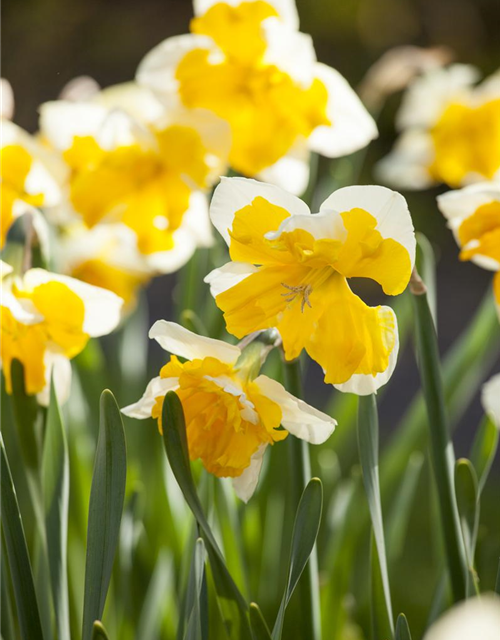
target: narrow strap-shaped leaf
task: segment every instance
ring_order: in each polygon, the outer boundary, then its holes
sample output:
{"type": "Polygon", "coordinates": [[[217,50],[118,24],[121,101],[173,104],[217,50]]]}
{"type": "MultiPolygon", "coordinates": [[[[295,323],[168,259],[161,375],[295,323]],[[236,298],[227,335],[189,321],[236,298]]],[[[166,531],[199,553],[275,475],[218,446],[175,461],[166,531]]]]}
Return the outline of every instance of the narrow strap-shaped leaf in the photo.
{"type": "Polygon", "coordinates": [[[477,473],[479,493],[481,493],[488,477],[491,467],[497,451],[500,433],[489,416],[486,416],[483,421],[474,439],[471,451],[470,459],[477,473]]]}
{"type": "Polygon", "coordinates": [[[83,624],[82,640],[90,640],[94,622],[101,619],[103,612],[119,537],[119,532],[124,502],[126,475],[126,448],[124,431],[120,413],[113,394],[106,389],[101,395],[100,408],[100,425],[90,497],[87,536],[83,624]]]}
{"type": "Polygon", "coordinates": [[[238,589],[227,568],[222,555],[207,520],[198,497],[192,476],[190,467],[184,414],[181,402],[175,392],[169,391],[165,396],[162,412],[163,436],[166,453],[172,470],[186,501],[199,525],[207,550],[215,584],[219,597],[236,605],[237,611],[236,618],[230,613],[232,620],[231,637],[243,640],[251,640],[251,633],[248,616],[248,606],[238,589]]]}
{"type": "Polygon", "coordinates": [[[411,636],[409,626],[405,615],[401,613],[397,619],[395,636],[395,640],[411,640],[411,636]]]}
{"type": "Polygon", "coordinates": [[[470,461],[466,459],[460,459],[456,462],[455,469],[455,486],[458,509],[467,563],[467,596],[479,595],[479,590],[476,576],[474,568],[474,558],[479,520],[479,494],[477,477],[474,469],[470,461]]]}
{"type": "Polygon", "coordinates": [[[21,636],[23,640],[44,639],[34,585],[32,570],[22,522],[12,477],[2,437],[0,433],[0,469],[1,489],[0,493],[2,509],[2,526],[10,572],[13,585],[21,636]]]}
{"type": "Polygon", "coordinates": [[[252,602],[250,605],[250,617],[251,627],[254,639],[255,640],[272,640],[271,634],[266,622],[261,611],[259,607],[256,603],[252,602]]]}
{"type": "Polygon", "coordinates": [[[15,359],[11,362],[12,395],[15,420],[18,429],[22,452],[25,462],[30,469],[39,469],[39,442],[36,430],[40,413],[40,409],[35,396],[27,394],[25,389],[24,374],[24,368],[21,362],[15,359]]]}
{"type": "Polygon", "coordinates": [[[59,640],[70,640],[67,567],[67,541],[68,519],[69,485],[69,466],[67,442],[56,396],[54,384],[51,384],[50,403],[47,415],[45,438],[42,461],[42,472],[47,550],[54,606],[58,636],[59,640]]]}
{"type": "Polygon", "coordinates": [[[200,599],[202,588],[204,574],[205,556],[205,546],[202,538],[197,538],[195,545],[188,584],[187,603],[188,619],[185,640],[202,640],[202,621],[200,599]]]}
{"type": "Polygon", "coordinates": [[[372,629],[372,640],[384,640],[393,636],[393,630],[391,629],[390,620],[387,613],[387,608],[380,560],[377,549],[375,538],[372,531],[370,552],[371,600],[370,606],[372,629]]]}
{"type": "Polygon", "coordinates": [[[387,620],[391,635],[394,635],[394,627],[385,544],[379,477],[378,455],[379,443],[379,431],[377,405],[374,395],[359,396],[358,413],[358,446],[364,484],[366,492],[380,568],[380,573],[385,601],[387,620]]]}
{"type": "Polygon", "coordinates": [[[323,490],[321,481],[317,478],[313,478],[309,482],[302,495],[296,514],[293,530],[287,584],[272,634],[273,640],[281,640],[285,611],[314,547],[319,530],[321,520],[323,499],[323,490]]]}
{"type": "Polygon", "coordinates": [[[101,621],[95,621],[92,628],[92,633],[91,640],[110,640],[107,632],[103,625],[101,621]]]}
{"type": "Polygon", "coordinates": [[[415,309],[417,342],[417,356],[427,412],[433,465],[438,494],[441,519],[445,542],[445,549],[451,582],[454,601],[460,601],[465,595],[465,556],[456,502],[453,479],[454,465],[454,453],[448,425],[445,403],[436,331],[429,307],[426,294],[413,295],[415,309]]]}

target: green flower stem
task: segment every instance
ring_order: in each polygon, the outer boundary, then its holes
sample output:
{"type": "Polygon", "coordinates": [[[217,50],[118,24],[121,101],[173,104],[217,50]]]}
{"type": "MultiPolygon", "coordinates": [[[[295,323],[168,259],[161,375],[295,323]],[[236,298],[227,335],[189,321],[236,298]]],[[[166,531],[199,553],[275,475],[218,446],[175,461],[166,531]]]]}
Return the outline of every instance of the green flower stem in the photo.
{"type": "Polygon", "coordinates": [[[454,487],[454,465],[455,461],[453,447],[449,430],[441,373],[436,331],[429,306],[424,285],[417,282],[417,290],[413,291],[416,325],[417,353],[424,397],[427,410],[433,468],[437,487],[446,555],[454,602],[465,598],[465,559],[454,487]]]}
{"type": "MultiPolygon", "coordinates": [[[[312,640],[321,640],[319,580],[317,553],[316,546],[312,552],[306,567],[298,585],[301,608],[301,615],[303,632],[302,637],[312,640]]],[[[303,492],[311,477],[311,469],[308,443],[291,435],[287,438],[290,464],[291,496],[294,514],[298,506],[303,492]]],[[[302,398],[302,387],[300,363],[297,359],[292,361],[284,363],[285,388],[297,398],[302,398]]]]}

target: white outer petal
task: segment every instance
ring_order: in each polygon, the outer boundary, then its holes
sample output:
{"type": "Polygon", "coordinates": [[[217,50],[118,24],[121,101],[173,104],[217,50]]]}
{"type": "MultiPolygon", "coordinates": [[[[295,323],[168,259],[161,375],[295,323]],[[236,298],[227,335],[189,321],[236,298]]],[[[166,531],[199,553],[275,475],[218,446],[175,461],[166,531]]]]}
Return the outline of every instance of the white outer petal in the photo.
{"type": "Polygon", "coordinates": [[[261,393],[280,406],[282,413],[281,423],[284,428],[295,436],[314,444],[320,444],[326,441],[333,432],[337,423],[334,419],[287,392],[281,384],[264,375],[259,375],[254,381],[261,393]]]}
{"type": "Polygon", "coordinates": [[[58,150],[63,151],[71,147],[75,136],[95,136],[108,114],[108,109],[101,105],[89,103],[77,103],[60,100],[44,103],[39,107],[40,115],[40,130],[42,135],[47,138],[51,145],[58,150]]]}
{"type": "Polygon", "coordinates": [[[93,96],[91,102],[101,105],[108,109],[122,109],[138,121],[149,123],[155,122],[165,114],[165,107],[155,96],[152,91],[132,81],[111,86],[104,89],[93,96]]]}
{"type": "Polygon", "coordinates": [[[308,140],[310,149],[331,158],[347,155],[367,146],[369,142],[378,136],[377,126],[357,95],[340,73],[334,69],[323,64],[317,62],[314,75],[325,85],[328,93],[327,115],[331,123],[330,127],[323,125],[313,130],[308,140]]]}
{"type": "Polygon", "coordinates": [[[85,312],[82,330],[92,337],[96,337],[108,334],[118,325],[123,300],[115,294],[108,290],[88,284],[71,277],[52,273],[41,269],[36,268],[28,270],[24,276],[24,286],[28,289],[32,289],[42,284],[53,282],[59,282],[65,285],[81,298],[84,304],[85,312]]]}
{"type": "Polygon", "coordinates": [[[215,297],[226,290],[230,289],[238,284],[250,275],[257,272],[258,268],[246,263],[236,262],[229,262],[221,267],[213,270],[204,278],[204,282],[209,284],[212,296],[215,297]]]}
{"type": "Polygon", "coordinates": [[[53,379],[57,398],[59,405],[64,404],[68,399],[70,394],[72,373],[71,364],[68,358],[62,354],[51,350],[50,347],[44,352],[45,378],[45,385],[41,392],[37,394],[38,403],[43,406],[48,406],[50,403],[50,388],[51,378],[53,379]]]}
{"type": "Polygon", "coordinates": [[[3,286],[1,292],[1,306],[7,308],[15,319],[21,324],[30,325],[38,324],[44,320],[43,316],[39,313],[30,300],[21,298],[19,299],[14,296],[7,287],[3,286]]]}
{"type": "Polygon", "coordinates": [[[336,191],[324,201],[320,208],[320,212],[334,211],[341,212],[349,211],[354,208],[360,208],[368,212],[377,219],[377,229],[384,238],[392,238],[406,248],[409,254],[412,268],[415,260],[416,242],[413,224],[406,200],[401,194],[385,187],[372,185],[354,186],[341,188],[336,191]]]}
{"type": "Polygon", "coordinates": [[[375,165],[375,176],[385,183],[410,190],[419,190],[426,189],[436,183],[428,170],[434,159],[434,148],[431,136],[427,132],[412,129],[404,132],[400,135],[391,151],[375,165]]]}
{"type": "Polygon", "coordinates": [[[227,364],[234,364],[241,354],[241,352],[239,348],[222,341],[198,335],[175,323],[164,320],[157,320],[149,331],[149,337],[156,340],[162,348],[170,353],[190,360],[211,357],[215,358],[227,364]]]}
{"type": "Polygon", "coordinates": [[[186,54],[194,49],[206,49],[212,51],[217,51],[211,38],[194,34],[186,34],[166,39],[151,50],[143,59],[139,65],[136,75],[136,79],[139,84],[152,90],[163,103],[172,106],[178,106],[180,103],[178,95],[178,82],[175,76],[178,64],[186,54]]]}
{"type": "Polygon", "coordinates": [[[257,175],[258,179],[275,185],[285,190],[294,195],[299,196],[304,193],[308,185],[310,173],[310,154],[305,140],[298,144],[274,164],[266,168],[257,175]]]}
{"type": "Polygon", "coordinates": [[[437,197],[437,203],[440,210],[450,223],[451,228],[459,226],[463,220],[470,216],[482,205],[495,201],[500,201],[500,184],[489,182],[484,182],[468,186],[461,189],[449,191],[437,197]]]}
{"type": "Polygon", "coordinates": [[[232,483],[236,494],[243,502],[247,503],[255,491],[258,482],[263,461],[263,458],[267,445],[263,443],[256,452],[252,455],[250,465],[245,469],[241,475],[232,479],[232,483]]]}
{"type": "MultiPolygon", "coordinates": [[[[274,7],[283,22],[284,22],[293,29],[299,29],[299,17],[297,11],[296,5],[294,0],[265,0],[270,6],[274,7]]],[[[194,0],[193,4],[194,8],[194,12],[196,16],[202,15],[212,6],[222,1],[220,0],[194,0]]],[[[237,6],[245,0],[224,0],[224,4],[231,6],[237,6]]]]}
{"type": "Polygon", "coordinates": [[[274,65],[286,73],[296,82],[306,88],[310,86],[316,71],[317,60],[311,36],[291,29],[276,18],[269,18],[263,22],[263,30],[267,45],[263,60],[265,64],[274,65]]]}
{"type": "Polygon", "coordinates": [[[497,374],[482,386],[481,399],[484,411],[492,420],[497,428],[500,430],[500,374],[497,374]]]}
{"type": "Polygon", "coordinates": [[[288,211],[290,215],[306,215],[311,213],[305,203],[298,198],[273,185],[262,183],[252,179],[242,178],[227,178],[223,177],[214,192],[210,207],[210,218],[213,224],[229,246],[230,240],[229,231],[232,227],[235,213],[253,202],[255,198],[261,196],[271,203],[281,207],[288,211]]]}
{"type": "Polygon", "coordinates": [[[386,384],[392,375],[396,366],[399,349],[399,335],[396,315],[390,307],[384,306],[383,309],[392,311],[394,317],[395,327],[395,344],[389,356],[388,366],[386,370],[375,375],[355,374],[345,383],[332,385],[341,392],[352,393],[362,396],[376,394],[378,389],[382,386],[386,384]]]}
{"type": "Polygon", "coordinates": [[[496,594],[485,594],[460,602],[445,613],[432,625],[425,635],[423,640],[498,640],[500,625],[500,599],[496,594]]]}
{"type": "Polygon", "coordinates": [[[288,218],[283,221],[276,232],[268,232],[265,237],[271,240],[277,239],[283,233],[289,233],[297,229],[302,229],[311,234],[314,238],[319,239],[329,238],[331,239],[344,240],[347,235],[340,213],[336,211],[327,211],[305,216],[299,215],[288,218]]]}
{"type": "Polygon", "coordinates": [[[165,396],[168,391],[175,390],[179,386],[178,378],[162,378],[158,376],[152,379],[147,386],[144,394],[140,400],[121,409],[122,413],[130,417],[138,419],[145,419],[150,417],[157,397],[165,396]]]}
{"type": "Polygon", "coordinates": [[[13,272],[13,268],[11,265],[4,261],[0,259],[0,280],[2,280],[8,275],[13,272]]]}
{"type": "Polygon", "coordinates": [[[4,78],[0,78],[0,118],[7,120],[12,120],[14,113],[15,104],[14,99],[14,95],[12,87],[8,80],[4,78]]]}

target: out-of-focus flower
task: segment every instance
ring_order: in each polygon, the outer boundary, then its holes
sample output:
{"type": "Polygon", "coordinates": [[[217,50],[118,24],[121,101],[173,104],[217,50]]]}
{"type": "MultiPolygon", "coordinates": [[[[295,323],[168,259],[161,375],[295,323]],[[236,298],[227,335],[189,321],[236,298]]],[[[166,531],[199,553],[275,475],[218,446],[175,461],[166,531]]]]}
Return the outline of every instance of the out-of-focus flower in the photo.
{"type": "Polygon", "coordinates": [[[423,640],[498,640],[500,627],[500,597],[489,593],[461,602],[448,611],[432,625],[425,635],[423,640]]]}
{"type": "Polygon", "coordinates": [[[402,133],[393,150],[379,165],[380,175],[389,183],[409,189],[421,189],[442,181],[452,187],[464,186],[469,183],[500,178],[500,76],[498,72],[477,86],[478,72],[473,67],[457,64],[446,68],[435,69],[415,80],[405,94],[396,124],[402,133]]]}
{"type": "Polygon", "coordinates": [[[245,501],[250,498],[256,487],[266,446],[283,439],[290,433],[315,445],[324,442],[334,430],[336,421],[288,393],[282,385],[264,375],[258,375],[254,362],[246,359],[240,348],[214,339],[199,336],[174,323],[158,320],[151,329],[148,336],[157,340],[161,347],[172,354],[170,360],[161,370],[160,375],[150,382],[142,399],[122,410],[125,414],[135,418],[155,417],[162,432],[161,420],[163,401],[167,391],[174,390],[180,398],[185,415],[189,455],[192,460],[200,459],[207,471],[219,477],[231,477],[238,496],[245,501]],[[182,363],[177,357],[187,359],[182,363]]]}
{"type": "Polygon", "coordinates": [[[89,76],[84,75],[78,76],[69,81],[63,88],[58,99],[74,102],[85,102],[91,99],[100,92],[100,86],[95,79],[89,76]]]}
{"type": "Polygon", "coordinates": [[[491,419],[497,428],[500,430],[500,373],[491,378],[488,382],[483,385],[481,397],[483,407],[485,412],[491,419]]]}
{"type": "Polygon", "coordinates": [[[451,229],[460,248],[460,259],[464,261],[471,261],[483,268],[496,272],[493,283],[496,304],[500,315],[500,183],[481,183],[466,187],[462,189],[445,193],[437,198],[439,208],[448,220],[448,225],[451,229]]]}
{"type": "Polygon", "coordinates": [[[228,331],[239,338],[257,330],[276,327],[281,333],[286,359],[297,358],[303,348],[323,367],[326,382],[334,384],[338,389],[363,395],[372,393],[389,379],[395,366],[398,349],[397,319],[392,309],[386,306],[369,307],[350,289],[347,279],[357,277],[371,278],[379,283],[386,294],[396,295],[402,292],[409,282],[415,255],[415,234],[405,199],[399,194],[383,187],[373,186],[346,187],[335,192],[321,205],[320,213],[312,215],[304,202],[276,187],[241,178],[224,179],[216,189],[211,206],[211,220],[229,245],[231,261],[206,277],[218,306],[223,310],[228,331]]]}
{"type": "Polygon", "coordinates": [[[0,185],[1,207],[0,248],[4,246],[7,234],[15,219],[30,212],[39,237],[45,235],[43,220],[39,210],[52,208],[59,204],[61,197],[61,186],[67,174],[64,165],[57,156],[38,143],[32,136],[9,120],[1,119],[2,135],[0,153],[0,163],[1,181],[0,185]]]}
{"type": "Polygon", "coordinates": [[[0,116],[2,119],[11,120],[13,119],[15,106],[14,95],[12,87],[8,81],[4,78],[0,78],[0,116]]]}
{"type": "Polygon", "coordinates": [[[41,134],[52,146],[61,151],[71,170],[68,198],[70,219],[82,217],[89,229],[99,223],[122,223],[136,234],[138,251],[144,255],[151,269],[161,272],[175,271],[187,261],[197,246],[210,244],[211,238],[205,191],[224,170],[229,144],[229,130],[225,123],[208,112],[188,111],[166,114],[163,119],[148,127],[121,110],[108,108],[98,103],[74,103],[57,101],[41,105],[41,134]]]}
{"type": "Polygon", "coordinates": [[[48,404],[51,372],[53,375],[60,402],[64,401],[69,394],[71,375],[69,360],[82,351],[90,337],[108,334],[118,325],[123,300],[111,292],[79,281],[72,278],[48,272],[42,269],[30,269],[21,277],[14,276],[8,265],[2,272],[1,327],[1,356],[7,392],[12,393],[11,364],[14,358],[23,364],[26,393],[37,394],[40,404],[48,404]]]}
{"type": "Polygon", "coordinates": [[[165,104],[208,109],[229,123],[232,131],[231,166],[240,173],[276,183],[296,193],[304,191],[308,178],[308,149],[329,157],[346,155],[367,145],[378,134],[375,123],[345,79],[336,70],[317,62],[311,38],[299,32],[297,13],[293,0],[251,0],[247,1],[194,1],[195,16],[191,23],[191,34],[169,38],[153,49],[140,64],[137,75],[138,82],[152,89],[165,104]]]}

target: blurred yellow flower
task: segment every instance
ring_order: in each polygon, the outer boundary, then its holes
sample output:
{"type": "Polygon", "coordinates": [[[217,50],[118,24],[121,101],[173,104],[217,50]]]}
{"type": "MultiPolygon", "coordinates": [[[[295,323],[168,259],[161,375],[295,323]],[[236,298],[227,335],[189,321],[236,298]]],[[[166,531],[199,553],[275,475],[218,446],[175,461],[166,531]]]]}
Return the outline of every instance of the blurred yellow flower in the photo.
{"type": "Polygon", "coordinates": [[[378,134],[374,122],[344,78],[333,69],[318,63],[310,37],[299,32],[297,12],[293,0],[245,0],[240,2],[224,1],[198,1],[194,3],[195,17],[191,23],[191,34],[169,38],[151,51],[142,62],[137,73],[138,83],[152,89],[165,104],[208,109],[229,123],[232,131],[231,166],[240,173],[277,183],[298,193],[304,190],[308,176],[308,148],[330,157],[345,155],[365,146],[378,134]]]}
{"type": "Polygon", "coordinates": [[[12,393],[11,364],[14,358],[23,364],[26,390],[27,394],[37,394],[40,404],[48,404],[50,379],[52,371],[60,401],[64,401],[69,393],[71,374],[69,360],[82,351],[90,337],[105,335],[113,330],[119,322],[122,300],[110,291],[88,285],[72,278],[51,273],[41,269],[29,269],[21,279],[13,275],[9,266],[2,262],[1,339],[1,357],[7,392],[12,393]]]}
{"type": "Polygon", "coordinates": [[[145,256],[151,269],[163,272],[175,271],[190,258],[196,246],[211,244],[206,198],[204,192],[224,169],[230,140],[227,125],[209,113],[195,111],[166,115],[154,124],[147,125],[120,109],[110,108],[96,101],[86,103],[54,102],[44,104],[41,109],[41,134],[52,146],[61,151],[71,171],[69,187],[67,218],[81,217],[89,229],[100,223],[122,223],[135,233],[138,252],[145,256]]]}
{"type": "Polygon", "coordinates": [[[451,187],[460,187],[472,182],[500,179],[500,71],[476,86],[478,72],[472,67],[457,64],[446,68],[434,69],[413,82],[405,96],[397,120],[397,124],[402,133],[393,150],[379,165],[381,176],[390,183],[406,188],[424,189],[434,183],[444,182],[451,187]]]}
{"type": "Polygon", "coordinates": [[[255,490],[266,446],[284,439],[289,433],[315,444],[323,443],[335,429],[336,421],[291,395],[278,383],[255,370],[255,363],[248,363],[239,348],[217,340],[199,336],[172,322],[157,321],[148,335],[157,340],[161,347],[172,354],[169,362],[161,369],[160,376],[150,381],[142,400],[121,410],[127,415],[141,419],[151,417],[156,419],[162,432],[161,417],[164,397],[168,390],[175,390],[182,403],[186,421],[187,437],[190,459],[201,459],[207,471],[219,477],[232,477],[236,493],[246,502],[255,490]],[[187,360],[182,363],[177,356],[187,360]]]}
{"type": "Polygon", "coordinates": [[[377,186],[349,187],[336,191],[322,205],[318,214],[312,215],[305,203],[276,187],[241,178],[224,179],[216,189],[211,206],[211,220],[228,244],[232,261],[206,276],[217,304],[223,311],[228,331],[240,338],[257,330],[276,327],[281,334],[286,359],[296,358],[304,348],[324,369],[326,382],[334,384],[343,391],[351,391],[362,395],[372,393],[389,379],[395,365],[398,348],[397,319],[391,307],[368,307],[350,288],[346,279],[362,277],[376,280],[387,295],[398,295],[407,286],[414,263],[415,237],[410,215],[404,198],[396,192],[377,186]]]}
{"type": "Polygon", "coordinates": [[[500,183],[480,183],[443,194],[437,198],[439,208],[448,220],[448,225],[451,229],[460,248],[460,261],[471,261],[481,267],[495,272],[493,287],[497,307],[500,315],[500,183]]]}

